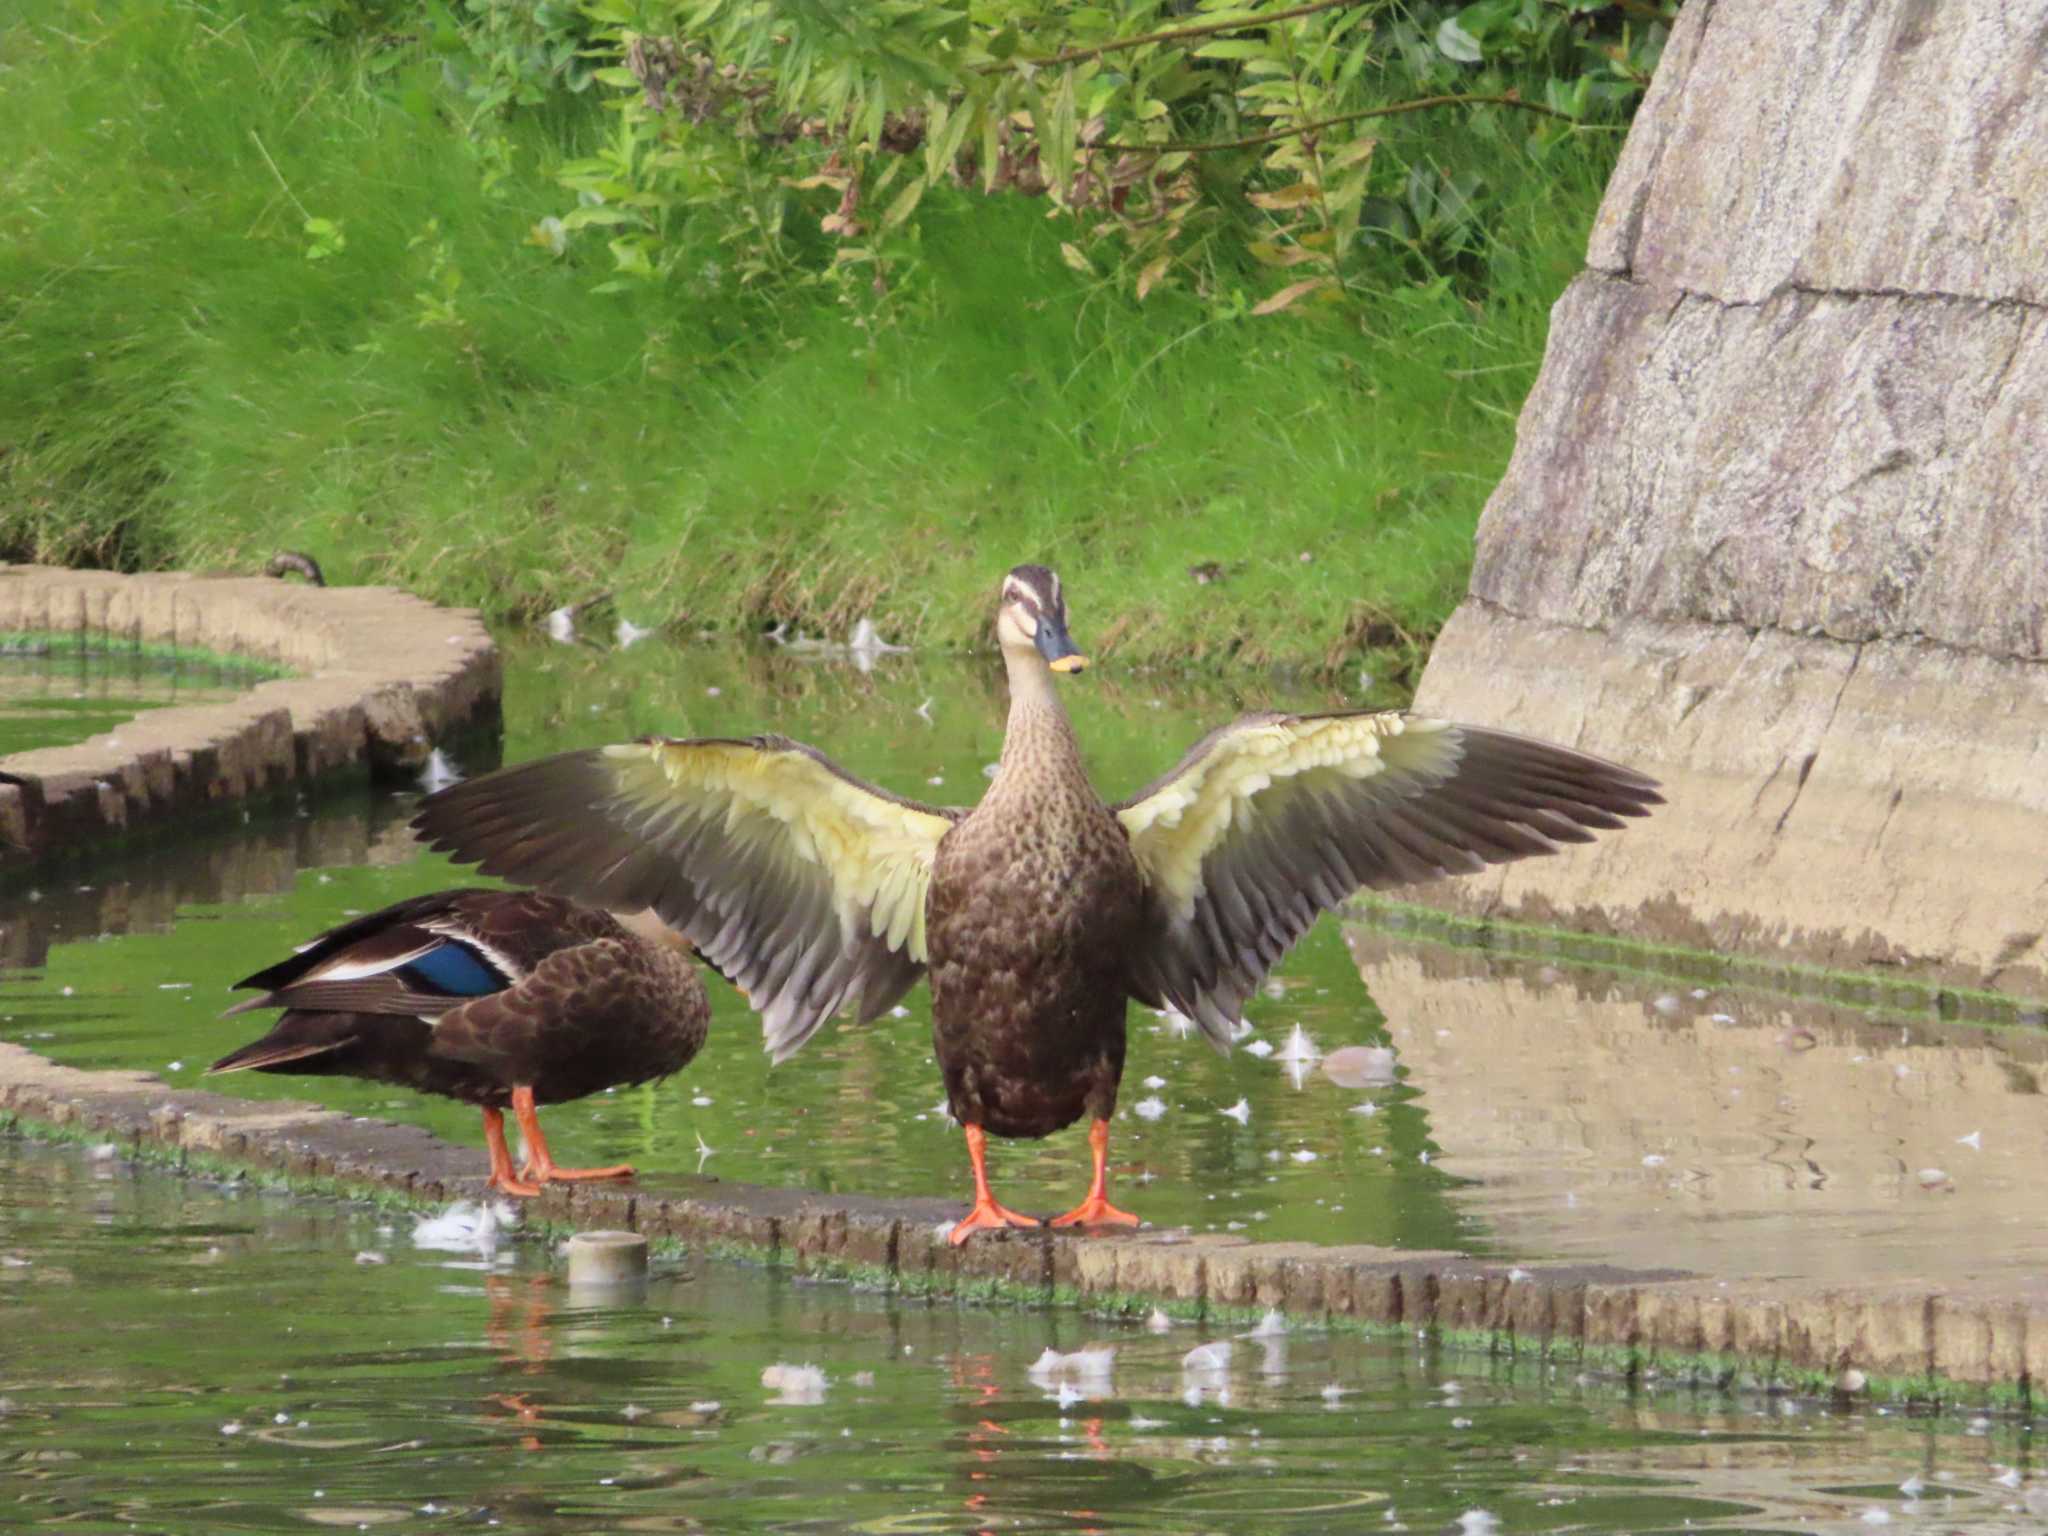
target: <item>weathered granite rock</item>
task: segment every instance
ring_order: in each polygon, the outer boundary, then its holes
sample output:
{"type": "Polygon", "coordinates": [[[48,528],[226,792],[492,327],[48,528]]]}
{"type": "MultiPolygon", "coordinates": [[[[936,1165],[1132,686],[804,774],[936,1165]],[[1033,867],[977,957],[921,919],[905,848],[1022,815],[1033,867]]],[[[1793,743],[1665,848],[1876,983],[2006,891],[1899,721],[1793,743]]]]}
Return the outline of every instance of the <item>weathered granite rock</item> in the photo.
{"type": "Polygon", "coordinates": [[[1418,707],[1576,742],[1666,777],[1672,805],[1650,824],[1563,860],[1541,861],[1425,893],[1457,907],[1587,922],[1709,945],[1786,946],[1823,964],[1898,964],[1941,980],[2035,994],[2048,988],[2040,942],[2040,856],[2048,842],[2048,520],[2035,505],[2048,478],[2048,89],[2048,0],[1976,0],[1935,11],[1916,0],[1689,0],[1606,198],[1583,273],[1558,304],[1542,373],[1522,415],[1516,454],[1482,521],[1471,592],[1434,651],[1418,707]]]}

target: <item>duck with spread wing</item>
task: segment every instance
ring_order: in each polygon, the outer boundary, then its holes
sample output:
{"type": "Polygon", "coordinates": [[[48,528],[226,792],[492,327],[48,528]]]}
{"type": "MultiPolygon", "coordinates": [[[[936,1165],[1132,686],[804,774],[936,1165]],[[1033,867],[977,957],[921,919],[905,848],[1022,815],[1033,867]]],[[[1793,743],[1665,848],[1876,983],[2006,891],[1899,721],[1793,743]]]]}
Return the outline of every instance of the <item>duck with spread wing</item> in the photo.
{"type": "Polygon", "coordinates": [[[950,1234],[956,1244],[980,1228],[1039,1225],[993,1199],[984,1162],[985,1136],[1042,1137],[1088,1116],[1094,1166],[1089,1194],[1053,1226],[1137,1223],[1107,1199],[1107,1145],[1124,1059],[1127,1000],[1180,1010],[1226,1051],[1245,999],[1316,917],[1356,891],[1436,879],[1586,841],[1661,802],[1651,778],[1587,754],[1493,730],[1394,712],[1246,715],[1201,739],[1163,779],[1113,807],[1092,789],[1055,678],[1082,671],[1057,574],[1026,564],[1005,577],[995,620],[1011,696],[1001,762],[982,801],[970,810],[909,801],[853,777],[814,749],[782,737],[641,741],[558,755],[468,781],[428,798],[413,825],[435,847],[497,874],[614,909],[653,908],[745,993],[763,1016],[766,1049],[780,1062],[844,1007],[865,1023],[888,1009],[928,970],[937,1050],[952,1114],[964,1127],[975,1187],[974,1207],[950,1234]]]}

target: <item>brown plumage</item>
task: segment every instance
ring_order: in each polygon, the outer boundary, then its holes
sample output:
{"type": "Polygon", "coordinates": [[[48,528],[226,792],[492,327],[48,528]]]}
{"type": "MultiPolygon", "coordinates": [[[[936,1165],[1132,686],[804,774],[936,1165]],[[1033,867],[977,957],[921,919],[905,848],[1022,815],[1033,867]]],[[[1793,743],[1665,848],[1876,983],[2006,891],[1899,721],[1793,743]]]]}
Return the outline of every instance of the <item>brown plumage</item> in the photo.
{"type": "Polygon", "coordinates": [[[702,983],[679,938],[646,921],[635,931],[607,912],[539,893],[461,888],[420,896],[367,915],[320,935],[294,955],[236,984],[265,990],[227,1013],[275,1007],[286,1010],[268,1035],[221,1058],[209,1072],[257,1071],[359,1077],[461,1100],[482,1108],[494,1187],[531,1195],[547,1180],[625,1176],[631,1168],[571,1170],[554,1165],[534,1109],[668,1075],[692,1060],[706,1037],[709,1009],[702,983]],[[503,1137],[503,1110],[513,1109],[527,1140],[528,1165],[515,1177],[503,1137]]]}
{"type": "Polygon", "coordinates": [[[993,1201],[984,1172],[984,1135],[1042,1136],[1089,1116],[1095,1174],[1088,1197],[1059,1223],[1131,1222],[1106,1199],[1107,1134],[1123,1064],[1127,998],[1186,1012],[1220,1050],[1257,983],[1319,915],[1356,890],[1440,878],[1586,841],[1659,803],[1653,781],[1620,765],[1523,737],[1398,713],[1250,714],[1205,736],[1166,776],[1125,802],[1107,806],[1089,784],[1053,675],[1080,670],[1058,578],[1043,566],[1019,566],[1005,579],[995,624],[1012,693],[1001,766],[972,812],[908,801],[857,780],[812,749],[781,738],[685,741],[660,738],[553,757],[463,783],[427,799],[414,825],[434,846],[500,874],[617,908],[653,907],[749,994],[779,1061],[844,1006],[865,1021],[885,1010],[930,966],[936,1048],[953,1113],[965,1125],[977,1196],[954,1241],[983,1226],[1036,1225],[993,1201]]]}

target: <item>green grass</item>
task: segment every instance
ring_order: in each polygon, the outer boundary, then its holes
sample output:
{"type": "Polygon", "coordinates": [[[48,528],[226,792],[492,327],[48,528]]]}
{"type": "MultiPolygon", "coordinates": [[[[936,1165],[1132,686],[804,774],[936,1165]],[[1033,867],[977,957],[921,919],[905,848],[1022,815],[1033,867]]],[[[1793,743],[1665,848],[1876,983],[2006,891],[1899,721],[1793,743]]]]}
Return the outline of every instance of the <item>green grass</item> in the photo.
{"type": "Polygon", "coordinates": [[[1061,566],[1083,642],[1141,663],[1283,663],[1336,671],[1376,645],[1413,659],[1463,591],[1475,518],[1512,447],[1513,418],[1539,361],[1549,306],[1579,262],[1614,136],[1586,136],[1533,166],[1508,130],[1396,119],[1402,150],[1506,187],[1480,266],[1454,288],[1418,285],[1391,260],[1351,317],[1247,316],[1242,295],[1162,290],[1145,303],[1068,270],[1042,204],[1014,198],[930,198],[920,261],[880,329],[858,327],[826,287],[741,293],[715,247],[687,248],[668,282],[597,294],[610,260],[594,230],[558,258],[528,238],[536,221],[567,206],[548,169],[589,148],[604,123],[557,112],[512,124],[513,171],[488,192],[433,59],[382,55],[371,75],[349,54],[296,39],[263,7],[28,0],[0,36],[0,251],[0,555],[75,563],[256,569],[280,545],[310,550],[336,581],[386,581],[511,617],[610,588],[633,619],[748,629],[775,617],[836,633],[871,612],[889,636],[954,647],[979,641],[995,576],[1025,558],[1061,566]],[[344,245],[316,258],[308,218],[338,225],[344,245]],[[1189,569],[1212,561],[1225,579],[1200,585],[1189,569]]]}

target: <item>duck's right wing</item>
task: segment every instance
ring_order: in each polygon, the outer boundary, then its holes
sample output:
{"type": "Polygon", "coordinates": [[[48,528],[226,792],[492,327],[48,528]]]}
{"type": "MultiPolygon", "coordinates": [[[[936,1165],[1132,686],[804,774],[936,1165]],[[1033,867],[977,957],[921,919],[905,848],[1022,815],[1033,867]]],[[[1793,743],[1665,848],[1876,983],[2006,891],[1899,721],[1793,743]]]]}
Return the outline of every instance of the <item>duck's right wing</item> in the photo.
{"type": "Polygon", "coordinates": [[[1317,918],[1360,888],[1383,889],[1470,872],[1591,840],[1595,830],[1618,828],[1661,802],[1655,781],[1626,767],[1574,750],[1500,731],[1393,712],[1350,711],[1307,715],[1249,714],[1203,738],[1165,777],[1113,809],[1125,827],[1148,892],[1149,924],[1131,954],[1131,986],[1140,1000],[1172,1006],[1194,1018],[1217,1048],[1226,1050],[1243,1004],[1280,957],[1317,918]]]}
{"type": "Polygon", "coordinates": [[[763,1018],[765,1047],[778,1062],[798,1050],[826,1018],[851,1002],[865,1022],[907,992],[925,965],[925,899],[937,843],[964,812],[904,800],[857,779],[811,748],[779,736],[743,740],[658,738],[561,754],[459,783],[423,801],[412,826],[432,846],[494,874],[618,911],[652,908],[744,992],[763,1018]]]}

